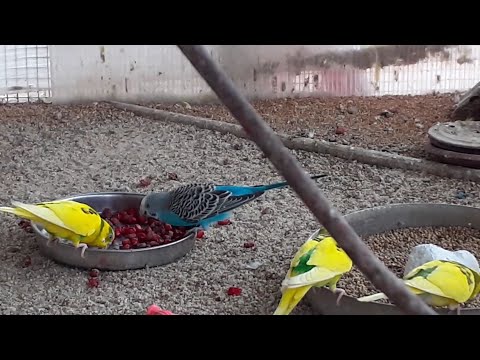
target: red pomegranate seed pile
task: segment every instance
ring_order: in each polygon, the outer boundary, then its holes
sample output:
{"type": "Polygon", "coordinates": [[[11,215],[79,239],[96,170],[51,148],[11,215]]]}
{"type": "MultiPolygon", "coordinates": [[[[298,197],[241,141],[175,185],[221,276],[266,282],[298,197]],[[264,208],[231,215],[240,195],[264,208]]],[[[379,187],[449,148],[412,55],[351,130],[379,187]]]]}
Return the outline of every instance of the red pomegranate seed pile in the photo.
{"type": "Polygon", "coordinates": [[[123,211],[115,212],[107,208],[102,212],[101,216],[112,224],[114,228],[116,238],[112,246],[115,250],[117,248],[121,250],[138,249],[159,246],[177,241],[185,237],[188,228],[180,227],[174,227],[155,219],[149,218],[139,215],[138,209],[133,208],[123,211]]]}

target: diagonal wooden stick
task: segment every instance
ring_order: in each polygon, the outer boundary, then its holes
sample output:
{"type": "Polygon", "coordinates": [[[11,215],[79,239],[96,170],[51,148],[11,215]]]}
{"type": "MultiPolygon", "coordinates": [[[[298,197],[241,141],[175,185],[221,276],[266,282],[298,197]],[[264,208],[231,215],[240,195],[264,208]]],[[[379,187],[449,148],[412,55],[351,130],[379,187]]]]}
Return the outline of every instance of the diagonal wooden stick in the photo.
{"type": "Polygon", "coordinates": [[[436,315],[438,314],[425,304],[422,300],[407,289],[401,280],[396,277],[370,250],[345,220],[343,216],[337,212],[302,168],[298,162],[267,123],[258,115],[253,107],[235,86],[222,69],[216,64],[202,45],[177,45],[182,52],[219,98],[243,127],[249,138],[255,142],[319,221],[338,242],[351,258],[356,265],[376,287],[386,294],[392,302],[407,314],[428,315],[436,315]]]}

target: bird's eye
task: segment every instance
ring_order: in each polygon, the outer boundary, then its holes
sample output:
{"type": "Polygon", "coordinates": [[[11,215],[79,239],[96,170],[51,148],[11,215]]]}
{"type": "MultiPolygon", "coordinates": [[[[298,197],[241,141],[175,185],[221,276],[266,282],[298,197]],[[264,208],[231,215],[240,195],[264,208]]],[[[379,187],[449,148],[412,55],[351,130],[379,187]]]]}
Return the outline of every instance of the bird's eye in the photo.
{"type": "Polygon", "coordinates": [[[146,207],[147,208],[151,207],[150,206],[147,202],[146,207]]]}

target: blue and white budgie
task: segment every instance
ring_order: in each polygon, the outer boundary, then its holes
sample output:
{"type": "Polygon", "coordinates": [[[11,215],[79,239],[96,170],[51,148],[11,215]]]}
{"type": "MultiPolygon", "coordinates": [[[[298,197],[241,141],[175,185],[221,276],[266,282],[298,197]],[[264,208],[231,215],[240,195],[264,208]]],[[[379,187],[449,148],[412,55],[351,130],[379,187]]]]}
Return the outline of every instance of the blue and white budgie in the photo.
{"type": "MultiPolygon", "coordinates": [[[[246,186],[218,185],[210,183],[200,184],[196,183],[181,186],[169,192],[154,192],[147,195],[143,198],[140,207],[140,214],[151,217],[173,226],[193,227],[189,232],[201,229],[207,230],[210,225],[219,221],[226,220],[231,216],[231,211],[257,198],[269,190],[276,189],[288,186],[288,182],[280,182],[268,185],[246,186]]],[[[310,178],[317,179],[328,175],[317,175],[310,178]]]]}

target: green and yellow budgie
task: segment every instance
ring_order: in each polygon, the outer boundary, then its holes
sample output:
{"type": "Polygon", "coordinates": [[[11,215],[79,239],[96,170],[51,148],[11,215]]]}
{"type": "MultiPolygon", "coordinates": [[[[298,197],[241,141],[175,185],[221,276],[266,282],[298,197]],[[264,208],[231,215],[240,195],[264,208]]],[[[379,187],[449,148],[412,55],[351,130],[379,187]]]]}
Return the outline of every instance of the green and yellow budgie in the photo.
{"type": "Polygon", "coordinates": [[[339,294],[337,301],[338,306],[341,298],[345,294],[345,290],[335,287],[342,276],[342,275],[350,271],[353,265],[352,261],[342,248],[338,246],[336,241],[325,230],[315,239],[309,239],[302,245],[295,255],[292,261],[289,269],[282,283],[282,296],[274,315],[288,315],[312,287],[321,287],[328,286],[331,291],[339,294]]]}
{"type": "Polygon", "coordinates": [[[63,200],[47,202],[33,204],[26,204],[16,201],[12,201],[12,207],[0,207],[0,211],[13,214],[21,218],[29,220],[43,227],[49,236],[49,240],[48,245],[59,239],[63,239],[71,242],[77,248],[82,248],[81,254],[82,258],[87,247],[91,246],[101,248],[106,248],[111,244],[115,237],[114,231],[110,224],[106,221],[92,208],[85,204],[73,201],[63,200]]]}
{"type": "MultiPolygon", "coordinates": [[[[480,274],[458,263],[451,261],[435,260],[426,263],[410,271],[403,279],[407,287],[429,305],[435,307],[447,307],[451,310],[457,310],[458,315],[460,312],[460,305],[476,297],[480,291],[480,274]]],[[[381,299],[387,299],[386,295],[381,293],[370,295],[356,299],[362,302],[369,302],[381,299]]]]}

